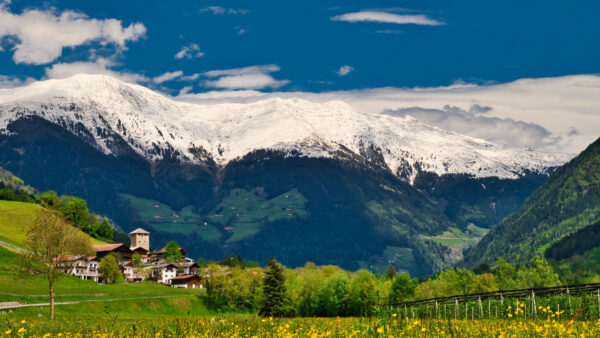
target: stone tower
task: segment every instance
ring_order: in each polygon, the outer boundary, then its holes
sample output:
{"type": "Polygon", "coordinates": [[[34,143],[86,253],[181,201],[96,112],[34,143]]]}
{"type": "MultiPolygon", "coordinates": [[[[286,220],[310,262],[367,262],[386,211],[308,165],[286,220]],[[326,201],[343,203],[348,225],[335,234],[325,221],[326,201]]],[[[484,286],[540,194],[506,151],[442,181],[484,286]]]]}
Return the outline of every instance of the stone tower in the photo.
{"type": "Polygon", "coordinates": [[[149,251],[149,235],[151,234],[143,229],[139,228],[129,233],[130,239],[130,247],[132,250],[139,247],[143,248],[149,251]]]}

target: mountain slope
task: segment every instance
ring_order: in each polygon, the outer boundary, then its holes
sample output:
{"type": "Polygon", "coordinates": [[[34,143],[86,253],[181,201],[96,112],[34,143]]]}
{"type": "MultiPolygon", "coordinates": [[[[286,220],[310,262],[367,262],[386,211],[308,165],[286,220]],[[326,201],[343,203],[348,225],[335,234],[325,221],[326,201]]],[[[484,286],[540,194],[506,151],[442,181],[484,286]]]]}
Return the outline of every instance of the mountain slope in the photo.
{"type": "MultiPolygon", "coordinates": [[[[26,238],[27,225],[32,223],[34,219],[36,211],[43,208],[37,204],[0,200],[0,240],[19,246],[23,246],[26,238]]],[[[91,244],[105,244],[105,242],[90,237],[91,244]]]]}
{"type": "Polygon", "coordinates": [[[541,187],[532,194],[520,209],[505,219],[488,234],[473,248],[469,251],[464,263],[471,266],[481,263],[490,263],[500,256],[511,262],[524,262],[536,255],[543,255],[546,249],[563,238],[600,220],[600,139],[598,139],[577,157],[555,171],[541,187]]]}
{"type": "Polygon", "coordinates": [[[222,255],[242,253],[246,259],[262,261],[273,255],[289,266],[303,265],[307,259],[319,264],[337,264],[349,269],[365,267],[375,270],[391,264],[415,274],[428,274],[454,262],[462,256],[461,248],[479,238],[482,231],[470,223],[486,227],[515,209],[522,199],[545,179],[547,173],[564,160],[563,156],[501,146],[424,125],[415,119],[362,113],[341,102],[315,103],[297,99],[271,99],[248,104],[197,105],[174,101],[140,86],[128,84],[106,76],[80,75],[67,79],[38,82],[19,89],[0,89],[0,164],[39,189],[85,197],[91,210],[110,216],[127,231],[142,226],[151,230],[156,248],[175,238],[191,255],[220,260],[222,255]],[[447,243],[446,234],[457,235],[460,248],[447,243]],[[473,238],[463,239],[468,232],[473,238]]]}
{"type": "Polygon", "coordinates": [[[497,177],[516,178],[525,171],[544,172],[547,168],[560,164],[565,159],[554,155],[495,145],[485,141],[445,131],[425,125],[410,117],[402,118],[381,114],[364,114],[342,102],[314,103],[299,99],[270,99],[249,104],[226,104],[204,105],[176,102],[141,86],[125,83],[110,77],[98,75],[77,75],[68,79],[40,81],[23,88],[0,90],[0,132],[6,132],[8,124],[24,117],[39,116],[85,139],[90,144],[106,154],[121,155],[123,141],[136,153],[154,163],[172,157],[184,162],[226,164],[255,150],[266,149],[290,152],[313,157],[332,156],[343,148],[364,156],[372,157],[395,173],[412,181],[421,170],[439,174],[464,173],[479,177],[497,177]]]}

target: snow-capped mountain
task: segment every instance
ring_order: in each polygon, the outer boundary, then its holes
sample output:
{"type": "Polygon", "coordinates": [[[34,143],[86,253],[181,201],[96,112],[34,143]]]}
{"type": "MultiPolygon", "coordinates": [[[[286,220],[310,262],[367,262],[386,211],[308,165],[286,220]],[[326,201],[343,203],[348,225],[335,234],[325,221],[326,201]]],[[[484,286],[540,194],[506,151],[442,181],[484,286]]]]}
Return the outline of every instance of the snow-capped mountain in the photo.
{"type": "Polygon", "coordinates": [[[368,157],[377,158],[395,174],[412,181],[420,170],[439,174],[464,173],[479,177],[516,178],[525,172],[542,173],[567,161],[567,156],[496,145],[486,141],[450,132],[426,125],[413,118],[363,113],[340,101],[316,103],[300,99],[271,99],[245,104],[196,104],[179,102],[139,85],[125,83],[112,77],[100,75],[77,75],[67,79],[40,81],[21,88],[0,90],[0,133],[8,134],[8,124],[24,117],[37,116],[58,125],[79,136],[107,155],[119,155],[118,140],[122,139],[136,152],[153,163],[159,162],[166,156],[193,163],[211,161],[223,166],[256,150],[276,150],[307,157],[333,157],[348,151],[368,157]]]}

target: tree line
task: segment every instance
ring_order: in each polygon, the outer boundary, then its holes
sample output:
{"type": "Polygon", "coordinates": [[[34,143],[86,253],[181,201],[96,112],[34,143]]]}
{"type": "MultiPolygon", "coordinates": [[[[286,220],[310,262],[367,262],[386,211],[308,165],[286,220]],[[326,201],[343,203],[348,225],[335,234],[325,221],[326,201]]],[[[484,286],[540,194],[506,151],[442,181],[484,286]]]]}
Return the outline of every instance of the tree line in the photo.
{"type": "Polygon", "coordinates": [[[391,266],[385,275],[378,275],[366,270],[350,272],[335,266],[318,266],[309,262],[304,267],[293,269],[284,268],[272,258],[265,270],[259,267],[227,266],[210,263],[204,271],[207,292],[205,298],[208,305],[214,309],[225,311],[235,311],[258,312],[265,315],[330,317],[337,316],[363,316],[371,314],[376,305],[392,304],[408,301],[455,295],[503,290],[557,286],[562,284],[559,277],[550,263],[542,257],[536,256],[529,264],[514,266],[500,258],[496,262],[493,267],[481,266],[473,270],[457,268],[449,269],[426,278],[411,278],[407,272],[397,273],[391,266]]]}
{"type": "Polygon", "coordinates": [[[105,217],[90,213],[85,200],[73,196],[63,195],[59,196],[55,191],[50,191],[39,193],[32,188],[23,184],[23,181],[17,177],[9,174],[0,168],[0,200],[13,201],[38,204],[48,209],[56,211],[68,221],[84,232],[95,238],[111,242],[114,238],[114,228],[110,221],[105,217]]]}

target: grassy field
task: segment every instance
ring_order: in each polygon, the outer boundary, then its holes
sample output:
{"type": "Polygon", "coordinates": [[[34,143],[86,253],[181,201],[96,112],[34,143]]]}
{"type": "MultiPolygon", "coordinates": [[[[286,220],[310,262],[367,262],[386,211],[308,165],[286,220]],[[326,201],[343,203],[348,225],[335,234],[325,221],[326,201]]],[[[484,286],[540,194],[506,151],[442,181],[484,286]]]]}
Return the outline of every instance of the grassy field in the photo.
{"type": "Polygon", "coordinates": [[[168,206],[157,201],[144,199],[129,195],[121,195],[138,211],[138,216],[154,230],[167,233],[184,234],[197,237],[202,240],[216,242],[223,240],[228,243],[239,241],[252,236],[259,232],[262,224],[279,220],[307,216],[304,206],[307,200],[295,189],[268,200],[258,190],[248,191],[241,189],[234,189],[213,209],[209,211],[204,219],[194,213],[191,206],[186,207],[179,211],[173,210],[168,206]]]}
{"type": "Polygon", "coordinates": [[[492,337],[592,337],[600,335],[600,322],[583,322],[535,320],[523,321],[511,319],[501,320],[454,320],[444,321],[438,320],[400,319],[391,315],[381,316],[374,318],[321,318],[263,319],[255,317],[228,317],[194,318],[193,314],[180,318],[154,320],[150,318],[124,319],[116,316],[100,318],[83,315],[65,318],[59,318],[53,322],[37,317],[31,318],[17,314],[12,314],[0,322],[0,332],[10,336],[76,336],[127,337],[492,337]]]}
{"type": "Polygon", "coordinates": [[[272,222],[283,219],[288,219],[296,217],[303,217],[307,215],[304,206],[306,202],[305,198],[295,189],[275,197],[269,200],[265,199],[257,190],[249,191],[241,189],[234,189],[230,193],[221,203],[208,213],[209,224],[214,224],[224,228],[230,235],[226,242],[235,242],[252,236],[260,231],[261,223],[272,222]]]}
{"type": "MultiPolygon", "coordinates": [[[[0,240],[1,240],[20,246],[22,246],[25,240],[27,227],[32,223],[36,211],[42,207],[37,204],[0,200],[0,240]]],[[[104,244],[105,242],[92,238],[91,237],[92,244],[104,244]]]]}

